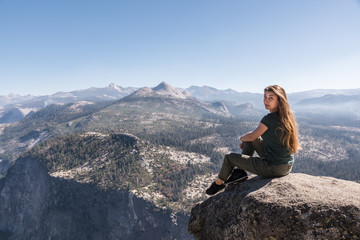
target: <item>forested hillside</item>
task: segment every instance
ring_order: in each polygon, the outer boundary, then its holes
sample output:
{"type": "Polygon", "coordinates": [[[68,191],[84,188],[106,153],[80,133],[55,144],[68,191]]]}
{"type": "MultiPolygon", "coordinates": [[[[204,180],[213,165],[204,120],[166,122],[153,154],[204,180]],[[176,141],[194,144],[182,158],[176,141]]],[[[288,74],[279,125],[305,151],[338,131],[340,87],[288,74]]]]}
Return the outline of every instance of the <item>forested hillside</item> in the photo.
{"type": "Polygon", "coordinates": [[[325,124],[321,125],[312,125],[300,122],[299,126],[300,134],[300,141],[302,149],[296,156],[296,162],[294,166],[294,171],[315,175],[320,175],[329,176],[349,180],[360,180],[360,128],[335,125],[329,125],[325,124]]]}
{"type": "MultiPolygon", "coordinates": [[[[175,210],[188,211],[191,205],[205,198],[203,188],[212,181],[215,173],[219,170],[224,154],[230,151],[238,151],[239,145],[238,137],[254,127],[253,123],[235,118],[210,118],[201,120],[192,120],[183,125],[175,122],[157,131],[144,132],[142,128],[134,128],[132,133],[138,136],[116,132],[108,129],[107,132],[86,132],[67,135],[52,138],[37,145],[22,155],[41,160],[47,167],[53,176],[72,179],[82,182],[92,182],[104,188],[120,189],[133,191],[139,195],[154,201],[160,206],[167,206],[175,210]],[[194,180],[199,180],[204,185],[198,186],[191,186],[194,180]],[[187,194],[193,192],[192,187],[198,188],[198,194],[187,194]]],[[[161,124],[161,120],[156,123],[161,124]]]]}
{"type": "MultiPolygon", "coordinates": [[[[155,133],[148,134],[139,131],[139,137],[133,135],[116,133],[97,133],[91,132],[74,134],[50,139],[36,146],[23,155],[39,159],[47,166],[52,176],[71,179],[81,182],[94,183],[102,188],[128,190],[133,192],[139,196],[154,202],[157,206],[166,207],[176,211],[188,212],[193,204],[206,198],[204,190],[214,179],[218,171],[225,153],[233,151],[240,152],[238,137],[257,125],[235,118],[227,119],[209,119],[198,125],[180,125],[155,133]]],[[[302,125],[300,123],[300,140],[303,148],[296,157],[294,172],[304,172],[314,175],[325,175],[345,179],[359,181],[360,166],[359,161],[359,138],[353,136],[351,132],[336,128],[302,125]]]]}

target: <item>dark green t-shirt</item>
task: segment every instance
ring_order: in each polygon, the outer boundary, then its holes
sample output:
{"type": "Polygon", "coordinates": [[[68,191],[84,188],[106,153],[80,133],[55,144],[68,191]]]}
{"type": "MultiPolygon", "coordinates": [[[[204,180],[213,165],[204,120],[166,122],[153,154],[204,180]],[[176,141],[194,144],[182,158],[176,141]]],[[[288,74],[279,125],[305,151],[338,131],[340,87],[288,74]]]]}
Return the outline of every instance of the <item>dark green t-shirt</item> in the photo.
{"type": "Polygon", "coordinates": [[[293,163],[294,161],[293,155],[291,155],[288,149],[282,144],[281,139],[281,132],[280,128],[281,126],[280,117],[278,112],[273,112],[275,113],[270,113],[263,117],[261,121],[268,129],[262,136],[264,144],[265,152],[265,158],[270,164],[274,164],[276,165],[293,163]]]}

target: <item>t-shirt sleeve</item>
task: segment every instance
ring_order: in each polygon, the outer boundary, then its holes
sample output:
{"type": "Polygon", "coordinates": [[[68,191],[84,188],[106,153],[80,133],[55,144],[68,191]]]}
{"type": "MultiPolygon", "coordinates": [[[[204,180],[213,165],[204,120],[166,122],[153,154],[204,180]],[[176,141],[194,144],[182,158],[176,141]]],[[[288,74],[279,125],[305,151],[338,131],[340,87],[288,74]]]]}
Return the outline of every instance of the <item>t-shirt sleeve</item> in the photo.
{"type": "Polygon", "coordinates": [[[264,124],[265,126],[269,128],[271,124],[270,114],[268,114],[262,118],[260,122],[264,124]]]}

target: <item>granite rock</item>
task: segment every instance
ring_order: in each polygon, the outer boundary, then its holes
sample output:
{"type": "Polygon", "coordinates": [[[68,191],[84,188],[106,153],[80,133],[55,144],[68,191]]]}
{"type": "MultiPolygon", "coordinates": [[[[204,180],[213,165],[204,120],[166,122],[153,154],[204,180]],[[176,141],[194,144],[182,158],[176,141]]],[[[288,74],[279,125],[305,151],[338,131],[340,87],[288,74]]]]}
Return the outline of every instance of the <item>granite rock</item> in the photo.
{"type": "Polygon", "coordinates": [[[292,173],[287,176],[279,178],[266,179],[256,176],[251,177],[245,182],[228,186],[225,190],[197,205],[192,210],[188,230],[197,239],[204,240],[219,239],[223,240],[238,239],[254,240],[261,239],[290,239],[294,240],[299,239],[313,240],[330,239],[360,239],[360,187],[359,183],[329,177],[313,176],[297,173],[292,173]]]}

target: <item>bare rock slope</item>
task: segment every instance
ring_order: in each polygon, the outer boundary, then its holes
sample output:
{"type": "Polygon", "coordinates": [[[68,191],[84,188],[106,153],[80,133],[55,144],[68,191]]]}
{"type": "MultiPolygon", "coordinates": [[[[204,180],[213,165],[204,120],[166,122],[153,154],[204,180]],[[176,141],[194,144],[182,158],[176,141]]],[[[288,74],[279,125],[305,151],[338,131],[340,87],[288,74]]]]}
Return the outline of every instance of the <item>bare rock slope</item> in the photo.
{"type": "Polygon", "coordinates": [[[293,173],[285,177],[270,179],[265,179],[258,177],[252,177],[248,181],[232,186],[227,187],[224,192],[218,194],[195,206],[192,210],[188,231],[194,235],[196,239],[287,239],[305,239],[309,240],[332,239],[360,239],[360,184],[354,182],[328,177],[320,177],[297,173],[293,173]]]}

